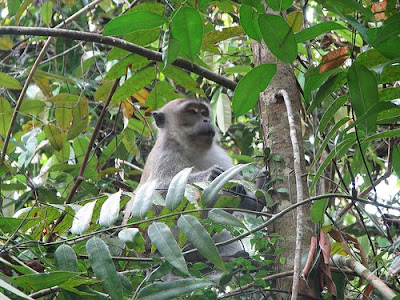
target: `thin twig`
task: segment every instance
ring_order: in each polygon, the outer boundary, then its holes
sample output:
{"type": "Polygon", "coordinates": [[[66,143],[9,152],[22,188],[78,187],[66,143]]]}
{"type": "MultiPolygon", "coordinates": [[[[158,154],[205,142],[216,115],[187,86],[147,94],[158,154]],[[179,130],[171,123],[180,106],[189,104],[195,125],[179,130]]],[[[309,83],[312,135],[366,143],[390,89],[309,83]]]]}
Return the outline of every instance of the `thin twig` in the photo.
{"type": "MultiPolygon", "coordinates": [[[[296,182],[296,193],[297,203],[300,203],[304,198],[303,192],[304,190],[303,182],[301,174],[301,158],[299,142],[297,136],[294,113],[292,107],[291,100],[289,96],[285,90],[280,90],[279,92],[282,96],[284,100],[286,106],[288,117],[288,122],[290,130],[290,136],[293,149],[294,162],[294,171],[296,182]]],[[[296,229],[296,243],[294,265],[292,291],[291,300],[297,300],[298,294],[300,277],[301,261],[302,244],[303,230],[303,221],[304,215],[302,206],[298,206],[296,210],[296,229]]]]}
{"type": "MultiPolygon", "coordinates": [[[[60,29],[55,29],[35,27],[6,26],[4,27],[0,27],[0,35],[28,35],[47,36],[67,38],[67,39],[88,41],[117,47],[142,56],[154,61],[162,62],[162,53],[139,46],[116,37],[104,36],[100,34],[72,30],[60,29]]],[[[193,63],[192,62],[178,57],[172,64],[176,66],[197,74],[229,89],[233,91],[236,87],[237,83],[225,77],[193,63]]]]}
{"type": "MultiPolygon", "coordinates": [[[[7,149],[11,136],[12,130],[19,110],[26,93],[29,85],[32,80],[35,73],[38,67],[50,45],[51,37],[49,37],[46,41],[38,56],[33,65],[30,71],[22,89],[16,104],[4,142],[3,149],[0,158],[0,165],[3,164],[7,149]]],[[[103,0],[95,0],[84,7],[61,23],[56,26],[55,28],[60,28],[71,22],[79,16],[84,13],[88,11],[103,0]]],[[[54,29],[52,30],[58,30],[54,29]]]]}

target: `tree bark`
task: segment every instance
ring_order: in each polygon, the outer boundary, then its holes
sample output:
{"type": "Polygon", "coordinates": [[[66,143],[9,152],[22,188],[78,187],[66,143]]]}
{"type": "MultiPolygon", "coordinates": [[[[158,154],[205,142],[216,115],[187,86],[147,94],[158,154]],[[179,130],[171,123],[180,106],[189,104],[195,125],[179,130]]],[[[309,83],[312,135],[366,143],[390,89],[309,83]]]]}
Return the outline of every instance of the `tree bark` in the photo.
{"type": "MultiPolygon", "coordinates": [[[[264,149],[269,148],[271,154],[279,155],[283,161],[278,161],[270,159],[266,161],[266,165],[272,179],[281,178],[274,185],[274,192],[283,187],[288,190],[288,194],[275,192],[272,196],[277,203],[275,211],[278,212],[296,202],[296,183],[293,170],[294,166],[294,158],[286,107],[282,97],[278,91],[285,90],[291,100],[294,113],[294,122],[296,126],[297,140],[302,141],[300,112],[301,101],[294,74],[290,67],[278,61],[276,57],[268,50],[264,43],[252,41],[252,49],[255,66],[262,64],[277,63],[277,72],[266,90],[260,94],[259,101],[260,119],[264,145],[264,149]]],[[[272,230],[285,239],[278,242],[277,247],[284,247],[284,251],[277,259],[275,266],[277,272],[293,271],[296,243],[296,210],[275,221],[272,230]],[[279,261],[279,257],[285,257],[286,262],[283,266],[279,261]]],[[[309,217],[311,205],[306,205],[302,207],[304,213],[302,242],[303,246],[302,255],[306,256],[311,237],[314,232],[314,226],[309,217]]],[[[299,289],[299,293],[315,296],[319,296],[319,282],[311,280],[307,283],[301,278],[299,289]]],[[[277,281],[277,288],[291,292],[292,278],[282,278],[277,281]]],[[[301,156],[301,173],[306,175],[303,143],[299,143],[301,156]]],[[[308,192],[306,180],[306,176],[303,176],[304,197],[308,198],[308,192]]],[[[300,296],[298,299],[307,299],[300,296]]]]}

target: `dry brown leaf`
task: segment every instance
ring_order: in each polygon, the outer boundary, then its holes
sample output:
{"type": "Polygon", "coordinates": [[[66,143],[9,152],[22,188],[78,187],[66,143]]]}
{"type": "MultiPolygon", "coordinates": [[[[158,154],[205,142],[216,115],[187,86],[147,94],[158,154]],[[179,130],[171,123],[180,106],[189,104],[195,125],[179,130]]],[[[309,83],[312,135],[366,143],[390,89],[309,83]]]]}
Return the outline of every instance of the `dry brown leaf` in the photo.
{"type": "Polygon", "coordinates": [[[320,278],[321,282],[321,286],[322,288],[326,287],[329,293],[332,295],[336,296],[337,294],[336,287],[333,281],[330,267],[330,263],[331,245],[327,234],[321,230],[320,233],[320,240],[319,245],[321,249],[322,253],[322,259],[320,259],[321,276],[320,278]]]}
{"type": "Polygon", "coordinates": [[[130,102],[132,101],[123,100],[121,103],[121,107],[124,115],[127,119],[131,118],[134,112],[134,108],[132,103],[130,102]]]}
{"type": "Polygon", "coordinates": [[[138,93],[133,94],[133,97],[137,100],[143,105],[145,104],[145,102],[147,99],[150,93],[145,89],[143,87],[142,89],[137,92],[138,93]]]}
{"type": "Polygon", "coordinates": [[[378,13],[386,11],[387,5],[387,0],[385,0],[378,2],[374,2],[372,5],[371,11],[374,13],[378,13]]]}
{"type": "Polygon", "coordinates": [[[310,247],[308,255],[307,260],[304,267],[302,271],[301,277],[304,279],[307,278],[307,277],[311,270],[313,262],[314,261],[317,250],[318,241],[316,236],[312,236],[311,239],[310,243],[310,247]]]}
{"type": "Polygon", "coordinates": [[[349,48],[350,47],[347,46],[339,48],[338,49],[330,52],[324,56],[323,56],[321,65],[320,66],[320,73],[321,73],[334,69],[339,66],[349,57],[348,52],[349,52],[349,48]]]}

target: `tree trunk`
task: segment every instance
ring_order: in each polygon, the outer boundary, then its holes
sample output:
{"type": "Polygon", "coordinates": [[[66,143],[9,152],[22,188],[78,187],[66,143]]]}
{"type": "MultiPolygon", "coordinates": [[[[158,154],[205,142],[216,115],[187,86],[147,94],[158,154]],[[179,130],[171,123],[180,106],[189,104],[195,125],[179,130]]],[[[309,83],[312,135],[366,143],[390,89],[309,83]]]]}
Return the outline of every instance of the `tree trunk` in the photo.
{"type": "MultiPolygon", "coordinates": [[[[266,90],[260,94],[259,105],[261,125],[264,144],[264,148],[270,148],[270,153],[281,156],[282,161],[277,161],[270,159],[265,163],[272,179],[281,178],[274,185],[273,199],[277,201],[276,210],[278,212],[296,202],[296,184],[293,169],[294,159],[286,106],[278,91],[285,90],[291,100],[294,113],[298,141],[300,145],[302,174],[306,174],[305,167],[304,150],[302,141],[300,112],[301,101],[294,74],[290,67],[277,61],[276,57],[268,50],[265,44],[253,41],[252,46],[254,65],[277,63],[277,72],[266,90]],[[280,188],[288,189],[288,194],[275,192],[280,188]]],[[[277,221],[272,229],[276,233],[280,234],[284,239],[278,243],[277,247],[282,247],[286,250],[279,256],[286,258],[286,263],[282,265],[277,256],[276,272],[293,271],[296,243],[296,209],[291,213],[287,214],[277,221]]],[[[303,219],[302,256],[307,255],[310,239],[314,232],[314,225],[309,218],[310,212],[310,206],[303,206],[303,219]]],[[[308,281],[308,285],[304,280],[300,280],[299,293],[315,296],[319,295],[319,282],[308,281]]],[[[292,277],[278,280],[276,288],[290,292],[292,284],[292,277]]],[[[308,198],[308,190],[305,176],[303,175],[304,197],[308,198]]]]}

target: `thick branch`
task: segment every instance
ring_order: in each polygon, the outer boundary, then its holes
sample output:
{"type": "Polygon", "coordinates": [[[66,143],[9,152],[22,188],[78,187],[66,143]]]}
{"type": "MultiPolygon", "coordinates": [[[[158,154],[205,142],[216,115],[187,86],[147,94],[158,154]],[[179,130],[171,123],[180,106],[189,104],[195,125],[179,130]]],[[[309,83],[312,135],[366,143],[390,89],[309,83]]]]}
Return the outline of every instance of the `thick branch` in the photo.
{"type": "MultiPolygon", "coordinates": [[[[114,46],[142,56],[154,61],[162,61],[162,54],[134,44],[119,38],[106,36],[102,36],[101,34],[77,31],[73,30],[30,27],[8,26],[0,27],[0,35],[28,35],[47,36],[60,37],[74,40],[78,40],[94,42],[106,45],[114,46]]],[[[229,89],[234,90],[237,84],[233,81],[225,77],[184,59],[179,58],[172,64],[178,67],[182,68],[206,78],[229,89]]]]}
{"type": "Polygon", "coordinates": [[[344,256],[336,254],[331,258],[334,264],[340,267],[347,267],[351,269],[357,273],[361,277],[368,281],[368,283],[372,285],[375,289],[381,293],[384,298],[389,300],[397,296],[383,281],[370,271],[361,264],[361,263],[350,257],[344,256]]]}

